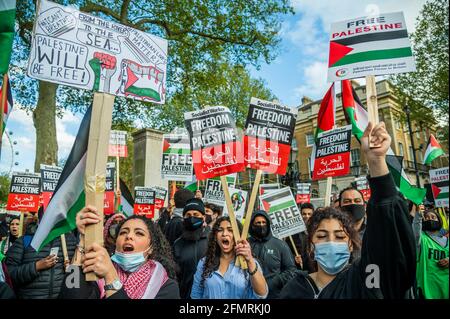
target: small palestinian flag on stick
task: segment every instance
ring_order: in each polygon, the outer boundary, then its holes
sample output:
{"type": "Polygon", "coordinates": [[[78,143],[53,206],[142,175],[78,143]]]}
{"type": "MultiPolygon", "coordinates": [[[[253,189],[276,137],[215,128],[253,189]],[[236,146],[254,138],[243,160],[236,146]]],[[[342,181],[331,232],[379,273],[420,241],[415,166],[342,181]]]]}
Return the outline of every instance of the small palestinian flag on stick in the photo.
{"type": "Polygon", "coordinates": [[[438,157],[444,154],[444,152],[442,148],[439,144],[435,137],[431,134],[430,136],[424,158],[424,163],[425,165],[429,165],[434,160],[438,157]]]}

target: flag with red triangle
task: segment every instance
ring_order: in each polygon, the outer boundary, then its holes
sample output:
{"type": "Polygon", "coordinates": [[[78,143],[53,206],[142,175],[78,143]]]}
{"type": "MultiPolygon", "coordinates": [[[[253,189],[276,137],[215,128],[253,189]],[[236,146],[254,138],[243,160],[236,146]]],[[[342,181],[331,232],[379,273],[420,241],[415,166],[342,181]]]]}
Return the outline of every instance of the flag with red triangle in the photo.
{"type": "Polygon", "coordinates": [[[425,152],[424,159],[424,164],[427,165],[429,164],[438,157],[444,154],[444,152],[442,148],[435,137],[431,134],[428,143],[427,148],[425,152]]]}
{"type": "Polygon", "coordinates": [[[334,86],[334,82],[330,87],[322,100],[318,114],[317,127],[315,133],[314,138],[317,139],[318,134],[332,129],[335,124],[335,106],[334,99],[335,95],[334,86]]]}

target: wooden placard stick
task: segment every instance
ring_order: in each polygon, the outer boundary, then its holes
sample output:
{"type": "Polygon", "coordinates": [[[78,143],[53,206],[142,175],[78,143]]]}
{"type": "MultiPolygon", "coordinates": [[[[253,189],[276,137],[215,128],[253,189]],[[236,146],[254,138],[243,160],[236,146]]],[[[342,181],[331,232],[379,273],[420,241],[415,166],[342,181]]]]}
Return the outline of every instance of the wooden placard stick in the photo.
{"type": "Polygon", "coordinates": [[[332,185],[332,177],[327,177],[327,182],[326,186],[325,199],[324,207],[326,207],[330,206],[331,193],[332,185]]]}
{"type": "MultiPolygon", "coordinates": [[[[85,187],[86,205],[96,206],[101,222],[96,224],[87,226],[85,232],[85,249],[95,243],[103,245],[103,219],[104,197],[106,174],[106,167],[111,124],[112,120],[112,112],[115,96],[108,94],[95,92],[90,125],[85,174],[85,187]]],[[[95,281],[98,279],[94,272],[86,273],[86,281],[95,281]]]]}
{"type": "Polygon", "coordinates": [[[24,217],[25,211],[21,210],[20,212],[19,227],[19,237],[23,236],[24,234],[23,227],[24,221],[24,217]]]}
{"type": "Polygon", "coordinates": [[[293,248],[296,256],[299,256],[299,254],[295,244],[291,235],[290,234],[289,238],[293,248]]]}
{"type": "MultiPolygon", "coordinates": [[[[236,216],[235,215],[233,206],[231,201],[231,197],[229,191],[226,176],[222,175],[220,177],[222,185],[224,191],[225,199],[230,220],[233,232],[234,240],[236,244],[241,240],[241,236],[239,230],[236,220],[236,216]]],[[[239,266],[243,269],[247,269],[248,267],[246,262],[242,255],[237,257],[236,262],[236,266],[239,267],[239,266]]]]}
{"type": "Polygon", "coordinates": [[[68,254],[66,241],[65,234],[63,234],[59,237],[61,238],[61,243],[64,259],[64,266],[68,260],[69,262],[69,258],[68,254]]]}
{"type": "MultiPolygon", "coordinates": [[[[366,76],[366,96],[368,112],[368,120],[374,124],[372,125],[375,125],[379,123],[378,107],[377,102],[377,94],[376,87],[375,76],[371,75],[370,76],[366,76]]],[[[373,148],[379,147],[380,146],[376,146],[372,143],[370,143],[370,147],[373,148]]]]}
{"type": "Polygon", "coordinates": [[[118,213],[120,208],[121,201],[120,184],[120,174],[119,176],[120,170],[119,168],[120,164],[120,160],[118,154],[116,157],[116,193],[115,195],[116,199],[115,212],[118,213]]]}

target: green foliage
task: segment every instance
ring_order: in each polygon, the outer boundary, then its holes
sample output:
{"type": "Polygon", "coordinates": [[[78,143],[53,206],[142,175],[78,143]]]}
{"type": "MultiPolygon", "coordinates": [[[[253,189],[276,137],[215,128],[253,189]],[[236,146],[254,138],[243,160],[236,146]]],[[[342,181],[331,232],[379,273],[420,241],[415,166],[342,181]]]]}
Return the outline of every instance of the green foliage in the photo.
{"type": "Polygon", "coordinates": [[[0,206],[6,205],[7,199],[9,193],[10,183],[10,179],[8,175],[6,174],[0,174],[0,206]]]}

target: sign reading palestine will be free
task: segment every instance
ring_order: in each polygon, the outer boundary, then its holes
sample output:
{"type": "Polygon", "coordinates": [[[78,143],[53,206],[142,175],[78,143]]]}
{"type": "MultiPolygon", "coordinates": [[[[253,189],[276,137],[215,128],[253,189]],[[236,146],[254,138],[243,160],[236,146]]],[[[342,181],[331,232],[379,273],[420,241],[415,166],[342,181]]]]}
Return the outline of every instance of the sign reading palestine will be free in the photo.
{"type": "Polygon", "coordinates": [[[262,100],[255,98],[251,98],[249,110],[245,126],[244,147],[244,157],[246,166],[255,169],[259,169],[272,174],[285,175],[290,152],[297,113],[296,109],[287,107],[277,103],[262,100]]]}
{"type": "Polygon", "coordinates": [[[194,169],[197,180],[202,180],[215,177],[239,172],[245,169],[243,158],[241,143],[238,139],[238,134],[233,116],[227,107],[219,106],[209,107],[199,111],[189,112],[184,114],[185,124],[190,136],[190,140],[194,169]]]}

